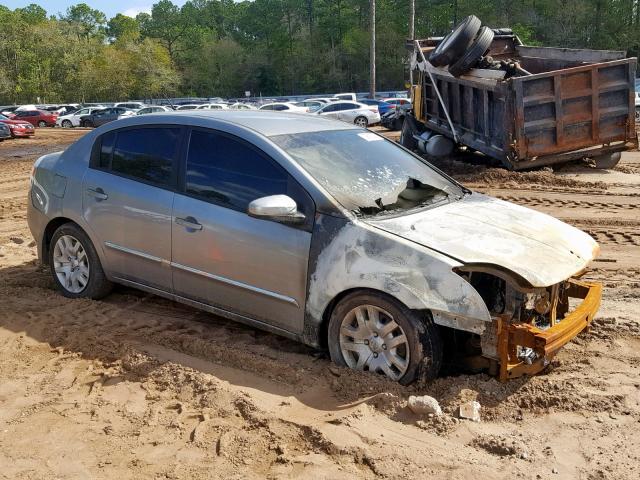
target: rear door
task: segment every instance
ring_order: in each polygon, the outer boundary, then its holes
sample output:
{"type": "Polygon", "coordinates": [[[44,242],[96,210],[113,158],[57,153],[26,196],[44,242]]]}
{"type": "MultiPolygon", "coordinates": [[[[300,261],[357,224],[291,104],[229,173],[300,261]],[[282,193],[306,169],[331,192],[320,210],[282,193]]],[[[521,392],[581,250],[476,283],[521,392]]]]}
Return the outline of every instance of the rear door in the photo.
{"type": "Polygon", "coordinates": [[[100,137],[92,155],[91,164],[84,177],[83,214],[105,254],[106,266],[114,276],[165,291],[171,291],[171,214],[175,188],[177,184],[177,159],[183,135],[183,128],[178,126],[155,126],[151,127],[133,127],[108,132],[100,137]]]}
{"type": "Polygon", "coordinates": [[[337,119],[339,118],[339,110],[340,104],[329,104],[322,110],[323,111],[318,113],[321,115],[326,116],[337,119]]]}
{"type": "Polygon", "coordinates": [[[355,111],[360,109],[359,105],[352,103],[346,103],[340,104],[340,108],[338,112],[338,118],[343,121],[352,122],[355,117],[355,111]]]}
{"type": "Polygon", "coordinates": [[[308,257],[315,209],[312,199],[292,177],[275,161],[250,144],[236,137],[212,130],[194,129],[190,135],[182,191],[175,195],[172,230],[172,261],[174,290],[177,295],[261,321],[288,331],[300,333],[303,327],[308,257]],[[248,216],[247,209],[249,202],[258,198],[276,194],[287,194],[296,201],[299,211],[305,214],[307,221],[301,225],[287,225],[248,216]]]}

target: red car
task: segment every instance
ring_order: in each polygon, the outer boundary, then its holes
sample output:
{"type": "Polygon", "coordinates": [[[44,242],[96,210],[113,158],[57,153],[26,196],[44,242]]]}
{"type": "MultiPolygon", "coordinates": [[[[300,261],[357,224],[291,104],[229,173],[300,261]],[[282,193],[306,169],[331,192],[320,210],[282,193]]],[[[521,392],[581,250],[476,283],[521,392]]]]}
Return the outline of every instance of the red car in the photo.
{"type": "Polygon", "coordinates": [[[10,119],[4,115],[0,114],[0,121],[8,126],[10,130],[12,137],[26,137],[34,135],[35,131],[34,126],[30,123],[26,121],[22,120],[18,120],[10,119]]]}
{"type": "Polygon", "coordinates": [[[57,113],[41,110],[16,110],[14,114],[13,120],[17,120],[30,123],[34,126],[43,127],[47,126],[51,127],[55,126],[58,115],[57,113]]]}

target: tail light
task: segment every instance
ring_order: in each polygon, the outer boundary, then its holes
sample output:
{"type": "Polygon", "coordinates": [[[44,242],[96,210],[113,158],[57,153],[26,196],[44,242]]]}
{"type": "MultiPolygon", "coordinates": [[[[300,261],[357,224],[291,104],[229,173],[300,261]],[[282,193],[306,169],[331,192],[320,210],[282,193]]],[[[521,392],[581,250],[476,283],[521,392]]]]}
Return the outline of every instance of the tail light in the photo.
{"type": "Polygon", "coordinates": [[[378,108],[376,107],[370,107],[369,110],[374,113],[378,113],[378,108]]]}

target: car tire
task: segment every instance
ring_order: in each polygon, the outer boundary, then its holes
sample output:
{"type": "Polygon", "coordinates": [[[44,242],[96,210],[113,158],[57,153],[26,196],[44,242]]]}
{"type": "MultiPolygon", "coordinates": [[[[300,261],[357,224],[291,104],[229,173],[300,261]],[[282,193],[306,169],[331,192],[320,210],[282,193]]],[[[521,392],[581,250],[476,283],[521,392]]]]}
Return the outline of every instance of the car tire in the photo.
{"type": "Polygon", "coordinates": [[[93,123],[87,120],[83,120],[81,123],[81,127],[88,128],[89,128],[93,127],[93,123]]]}
{"type": "Polygon", "coordinates": [[[383,374],[400,384],[407,385],[419,379],[432,380],[437,377],[442,364],[443,346],[438,327],[434,324],[430,314],[422,314],[409,309],[397,300],[383,293],[368,291],[349,294],[336,305],[331,314],[328,330],[328,346],[332,361],[338,365],[358,370],[371,371],[383,374]]]}
{"type": "Polygon", "coordinates": [[[43,128],[47,126],[47,123],[45,121],[41,120],[42,121],[38,121],[37,125],[39,126],[37,127],[43,128]]]}
{"type": "Polygon", "coordinates": [[[72,128],[73,126],[72,122],[69,120],[64,120],[61,122],[61,126],[64,128],[72,128]]]}
{"type": "Polygon", "coordinates": [[[494,37],[494,31],[485,26],[481,28],[478,34],[471,45],[463,55],[452,64],[449,65],[448,70],[451,75],[457,77],[469,71],[473,66],[487,51],[490,47],[494,37]]]}
{"type": "Polygon", "coordinates": [[[481,22],[478,17],[471,15],[466,18],[447,35],[443,39],[430,54],[428,59],[431,64],[435,66],[446,66],[457,60],[469,47],[481,28],[481,22]]]}
{"type": "Polygon", "coordinates": [[[354,124],[358,126],[363,128],[367,128],[368,126],[368,120],[366,117],[362,116],[359,116],[354,119],[354,124]]]}
{"type": "Polygon", "coordinates": [[[404,115],[404,120],[402,125],[400,138],[399,141],[400,145],[401,145],[407,149],[413,151],[417,150],[418,146],[418,142],[413,135],[420,133],[416,119],[410,114],[404,115]]]}
{"type": "Polygon", "coordinates": [[[636,123],[640,123],[640,107],[636,107],[635,110],[635,121],[636,123]]]}
{"type": "Polygon", "coordinates": [[[621,152],[614,152],[614,153],[597,156],[592,159],[594,162],[596,168],[601,169],[613,169],[619,162],[621,158],[621,152]]]}
{"type": "Polygon", "coordinates": [[[67,298],[82,298],[99,299],[105,297],[113,289],[113,284],[107,279],[96,251],[94,245],[84,231],[77,225],[73,223],[65,223],[54,232],[49,247],[49,262],[52,275],[57,288],[67,298]]]}

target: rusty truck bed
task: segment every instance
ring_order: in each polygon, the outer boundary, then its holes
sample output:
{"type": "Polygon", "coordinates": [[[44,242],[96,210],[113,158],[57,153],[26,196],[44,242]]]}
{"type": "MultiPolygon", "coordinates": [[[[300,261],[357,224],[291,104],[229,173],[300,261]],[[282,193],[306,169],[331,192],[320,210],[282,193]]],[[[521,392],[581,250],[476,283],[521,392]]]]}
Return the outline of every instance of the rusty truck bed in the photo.
{"type": "MultiPolygon", "coordinates": [[[[448,111],[459,142],[500,161],[509,168],[520,169],[590,157],[636,148],[638,144],[635,127],[634,85],[636,58],[625,58],[625,52],[533,47],[523,46],[515,35],[495,36],[489,54],[495,59],[514,59],[533,74],[505,79],[503,70],[473,70],[460,77],[452,77],[445,68],[437,68],[427,64],[443,99],[441,104],[426,71],[418,71],[418,82],[413,88],[414,117],[426,128],[453,138],[454,134],[446,117],[442,102],[448,111]]],[[[428,52],[437,42],[437,38],[418,41],[423,52],[428,52]]]]}

